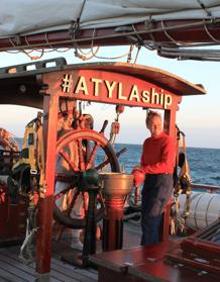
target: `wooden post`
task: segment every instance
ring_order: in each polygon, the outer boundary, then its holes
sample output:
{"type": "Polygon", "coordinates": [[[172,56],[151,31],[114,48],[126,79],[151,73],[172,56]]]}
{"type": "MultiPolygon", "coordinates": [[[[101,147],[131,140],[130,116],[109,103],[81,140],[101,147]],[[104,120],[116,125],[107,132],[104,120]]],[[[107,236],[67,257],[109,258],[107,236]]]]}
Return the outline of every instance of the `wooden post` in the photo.
{"type": "Polygon", "coordinates": [[[53,215],[54,197],[53,198],[54,190],[55,169],[56,157],[56,149],[57,127],[58,108],[59,96],[55,95],[51,96],[44,96],[44,113],[49,118],[44,120],[43,128],[44,132],[45,158],[46,165],[45,168],[45,186],[44,184],[45,192],[44,197],[40,197],[38,205],[38,223],[39,229],[37,233],[36,252],[36,271],[39,273],[46,273],[50,272],[51,252],[52,226],[53,215]]]}

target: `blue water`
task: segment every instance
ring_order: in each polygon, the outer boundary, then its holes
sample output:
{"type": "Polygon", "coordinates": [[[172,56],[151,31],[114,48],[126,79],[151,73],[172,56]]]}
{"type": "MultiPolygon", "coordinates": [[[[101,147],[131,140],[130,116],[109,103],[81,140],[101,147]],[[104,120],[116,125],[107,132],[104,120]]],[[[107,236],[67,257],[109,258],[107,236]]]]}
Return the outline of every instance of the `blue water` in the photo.
{"type": "MultiPolygon", "coordinates": [[[[187,148],[187,155],[190,167],[192,179],[193,183],[215,185],[220,186],[220,149],[195,148],[187,148]]],[[[125,172],[130,173],[133,167],[139,163],[140,161],[141,150],[142,146],[141,145],[123,144],[116,144],[115,147],[116,152],[125,147],[127,148],[127,151],[121,155],[119,159],[121,167],[125,172]]],[[[16,139],[21,146],[22,140],[21,138],[16,139]]],[[[103,158],[99,160],[99,164],[103,159],[103,158]]]]}
{"type": "MultiPolygon", "coordinates": [[[[195,148],[187,148],[187,157],[190,165],[191,175],[193,183],[203,184],[216,185],[220,186],[220,149],[195,148]]],[[[121,148],[126,147],[127,151],[119,158],[121,165],[125,170],[126,172],[130,172],[135,165],[139,163],[140,159],[141,151],[141,145],[116,144],[115,147],[116,151],[120,150],[121,148]]]]}

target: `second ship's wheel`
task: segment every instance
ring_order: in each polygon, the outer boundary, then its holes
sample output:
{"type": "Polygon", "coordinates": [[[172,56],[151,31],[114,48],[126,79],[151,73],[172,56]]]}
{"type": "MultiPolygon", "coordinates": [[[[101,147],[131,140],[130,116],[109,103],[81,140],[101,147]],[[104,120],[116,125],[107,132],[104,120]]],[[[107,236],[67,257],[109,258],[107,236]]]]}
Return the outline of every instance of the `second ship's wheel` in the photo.
{"type": "MultiPolygon", "coordinates": [[[[58,171],[56,175],[56,186],[54,214],[56,220],[67,227],[78,229],[84,228],[86,223],[85,219],[87,214],[88,200],[88,193],[81,190],[77,185],[77,178],[80,173],[85,172],[92,168],[97,170],[98,172],[108,165],[110,172],[120,172],[119,162],[112,146],[104,136],[102,133],[89,129],[79,129],[75,130],[71,130],[63,135],[58,141],[56,150],[57,158],[65,164],[68,168],[68,173],[58,171]],[[81,216],[73,216],[78,213],[81,216]]],[[[98,195],[95,214],[97,223],[102,218],[104,210],[104,205],[101,191],[98,195]]]]}

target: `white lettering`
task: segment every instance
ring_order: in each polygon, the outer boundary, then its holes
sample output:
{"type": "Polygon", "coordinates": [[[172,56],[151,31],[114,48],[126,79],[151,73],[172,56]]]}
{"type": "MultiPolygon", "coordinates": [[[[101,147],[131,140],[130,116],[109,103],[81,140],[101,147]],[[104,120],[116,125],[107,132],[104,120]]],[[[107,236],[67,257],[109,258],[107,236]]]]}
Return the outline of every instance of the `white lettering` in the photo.
{"type": "Polygon", "coordinates": [[[120,81],[118,84],[118,99],[125,100],[127,100],[127,97],[122,95],[122,89],[123,91],[122,84],[120,81]]]}
{"type": "Polygon", "coordinates": [[[91,78],[91,81],[94,82],[94,96],[99,96],[99,84],[103,81],[101,79],[91,78]]]}
{"type": "Polygon", "coordinates": [[[158,93],[156,91],[155,93],[155,88],[152,88],[151,91],[151,103],[155,104],[159,104],[160,100],[160,97],[158,93]]]}
{"type": "Polygon", "coordinates": [[[107,80],[103,81],[105,82],[108,92],[108,97],[111,98],[112,98],[113,94],[113,91],[115,87],[116,83],[115,81],[111,81],[113,82],[111,83],[107,80]]]}
{"type": "MultiPolygon", "coordinates": [[[[108,100],[113,98],[113,94],[115,99],[121,100],[125,100],[129,101],[132,106],[132,101],[136,102],[140,102],[148,104],[160,105],[165,109],[170,108],[173,102],[173,98],[171,94],[165,94],[163,89],[153,87],[151,88],[146,87],[147,90],[144,90],[139,87],[139,85],[134,84],[129,86],[130,82],[129,80],[125,88],[122,82],[112,81],[96,78],[92,77],[87,81],[85,76],[80,76],[76,82],[75,89],[73,93],[78,94],[96,96],[96,97],[100,96],[102,101],[104,102],[108,100]],[[89,94],[89,91],[91,84],[87,86],[87,83],[93,83],[93,92],[89,94]],[[105,87],[101,85],[104,83],[105,87]]],[[[69,91],[67,88],[70,84],[69,80],[73,78],[65,76],[61,85],[63,88],[64,93],[69,91]]]]}
{"type": "Polygon", "coordinates": [[[164,108],[167,109],[172,103],[172,96],[170,95],[165,95],[164,99],[165,97],[164,102],[164,108]]]}
{"type": "Polygon", "coordinates": [[[161,89],[160,102],[161,105],[163,105],[164,101],[164,95],[165,97],[163,90],[164,89],[161,89]]]}
{"type": "Polygon", "coordinates": [[[150,102],[150,98],[149,95],[150,95],[149,91],[146,91],[146,90],[142,92],[142,101],[145,103],[149,103],[150,102]]]}
{"type": "Polygon", "coordinates": [[[129,97],[129,101],[133,101],[131,100],[136,99],[137,102],[140,102],[140,99],[137,86],[135,85],[134,84],[131,90],[130,96],[129,97]]]}
{"type": "Polygon", "coordinates": [[[86,81],[84,76],[81,76],[78,81],[76,86],[75,89],[74,93],[78,94],[80,90],[81,91],[84,92],[84,95],[89,95],[87,86],[86,81]]]}

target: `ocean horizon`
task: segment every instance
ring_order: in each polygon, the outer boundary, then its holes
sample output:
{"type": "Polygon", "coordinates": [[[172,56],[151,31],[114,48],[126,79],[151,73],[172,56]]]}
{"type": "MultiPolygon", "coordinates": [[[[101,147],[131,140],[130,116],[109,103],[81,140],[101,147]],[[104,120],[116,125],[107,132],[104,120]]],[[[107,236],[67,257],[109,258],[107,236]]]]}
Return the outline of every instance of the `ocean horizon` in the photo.
{"type": "MultiPolygon", "coordinates": [[[[193,147],[187,147],[187,158],[189,163],[192,180],[193,183],[204,184],[211,185],[220,186],[220,170],[219,172],[220,164],[220,148],[215,148],[193,147]]],[[[140,158],[142,149],[142,145],[138,144],[115,143],[114,147],[116,152],[120,151],[121,149],[125,147],[127,148],[126,152],[122,154],[119,158],[120,165],[122,170],[123,170],[127,173],[131,173],[133,167],[140,163],[140,158]]],[[[21,149],[22,142],[22,138],[15,138],[21,149]]]]}

